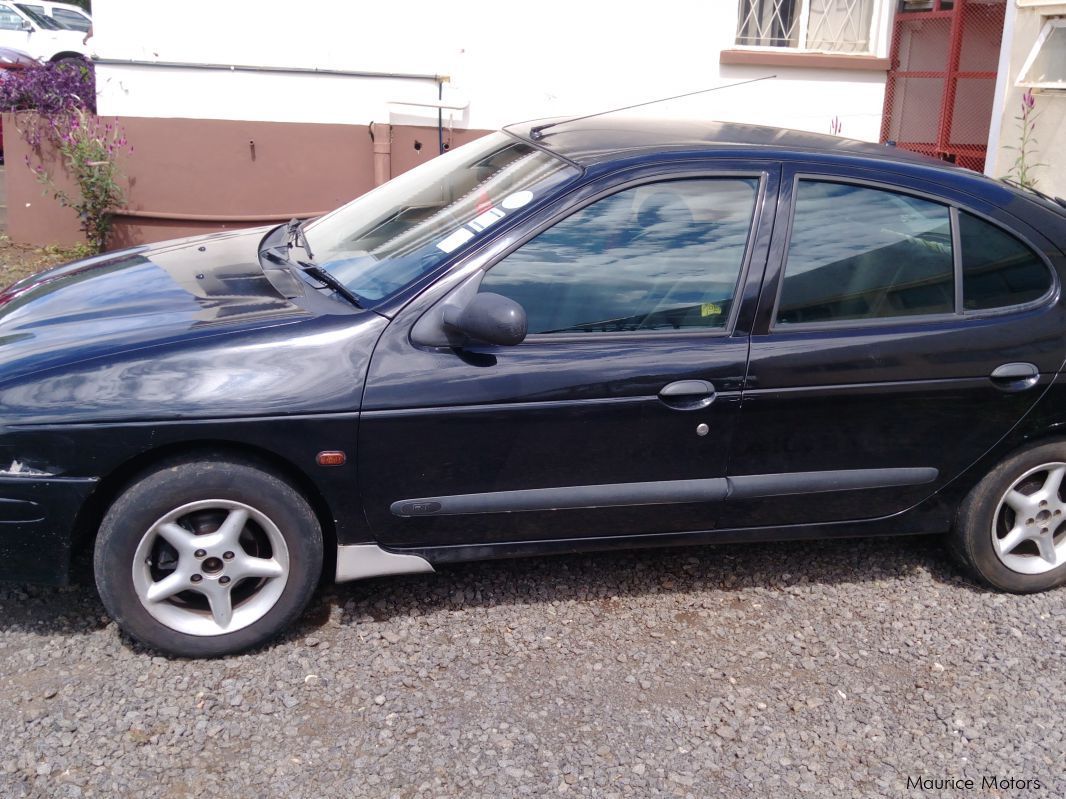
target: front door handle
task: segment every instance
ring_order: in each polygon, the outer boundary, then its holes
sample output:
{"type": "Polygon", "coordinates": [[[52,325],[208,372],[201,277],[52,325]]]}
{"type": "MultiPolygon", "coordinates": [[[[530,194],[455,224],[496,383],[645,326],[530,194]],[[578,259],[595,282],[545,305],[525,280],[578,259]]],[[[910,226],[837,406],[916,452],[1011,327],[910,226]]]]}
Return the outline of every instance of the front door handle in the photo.
{"type": "Polygon", "coordinates": [[[703,380],[683,380],[670,383],[659,392],[659,399],[669,407],[679,410],[696,410],[705,408],[712,404],[716,396],[715,388],[710,382],[703,380]]]}
{"type": "Polygon", "coordinates": [[[1037,366],[1031,363],[1023,362],[1014,362],[1004,364],[998,367],[991,373],[990,378],[995,386],[1004,392],[1016,392],[1025,390],[1036,385],[1039,379],[1039,370],[1037,366]]]}

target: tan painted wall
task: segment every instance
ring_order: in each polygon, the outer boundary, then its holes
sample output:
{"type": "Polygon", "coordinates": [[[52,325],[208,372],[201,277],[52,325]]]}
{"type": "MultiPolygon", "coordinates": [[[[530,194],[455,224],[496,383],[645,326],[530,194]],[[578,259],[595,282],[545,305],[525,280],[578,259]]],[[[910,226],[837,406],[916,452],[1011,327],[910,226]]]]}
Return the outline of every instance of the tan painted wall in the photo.
{"type": "MultiPolygon", "coordinates": [[[[373,156],[368,126],[153,118],[118,118],[135,152],[122,157],[121,165],[129,184],[127,211],[116,216],[111,248],[218,230],[267,224],[322,213],[349,201],[373,187],[373,156]]],[[[24,165],[25,155],[37,158],[17,131],[16,121],[6,114],[4,121],[9,236],[18,243],[71,245],[83,241],[74,212],[58,204],[24,165]]],[[[393,127],[392,133],[391,175],[397,175],[439,153],[437,128],[393,127]]],[[[454,147],[483,135],[484,131],[445,131],[445,142],[454,147]]],[[[45,165],[55,174],[54,157],[45,152],[45,165]]]]}
{"type": "MultiPolygon", "coordinates": [[[[1022,124],[1015,118],[1020,117],[1022,97],[1026,88],[1015,85],[1021,70],[1046,20],[1039,8],[1019,6],[1011,39],[1009,71],[1002,124],[993,170],[995,177],[1008,176],[1018,154],[1013,148],[1018,147],[1022,124]]],[[[1037,118],[1034,135],[1039,145],[1031,162],[1044,164],[1033,172],[1037,178],[1036,188],[1047,193],[1066,197],[1066,91],[1037,91],[1035,95],[1037,118]]],[[[1052,9],[1045,7],[1044,12],[1052,9]]],[[[1061,7],[1066,10],[1066,3],[1061,7]]]]}

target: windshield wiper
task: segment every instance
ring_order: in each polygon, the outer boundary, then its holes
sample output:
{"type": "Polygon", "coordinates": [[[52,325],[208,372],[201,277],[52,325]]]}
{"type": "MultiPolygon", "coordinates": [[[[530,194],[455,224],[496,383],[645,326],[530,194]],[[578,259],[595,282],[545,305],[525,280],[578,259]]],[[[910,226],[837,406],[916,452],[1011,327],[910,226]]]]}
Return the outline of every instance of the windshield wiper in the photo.
{"type": "Polygon", "coordinates": [[[340,281],[330,273],[312,262],[296,259],[292,261],[303,271],[323,284],[331,288],[357,308],[364,308],[357,297],[340,281]]]}
{"type": "Polygon", "coordinates": [[[314,257],[307,238],[306,234],[303,229],[304,222],[294,217],[287,225],[286,231],[287,235],[287,245],[290,250],[295,246],[302,247],[306,253],[309,260],[313,261],[314,257]]]}
{"type": "Polygon", "coordinates": [[[364,308],[357,296],[353,293],[339,280],[326,270],[314,263],[314,257],[306,236],[302,228],[303,222],[295,218],[286,225],[287,240],[285,246],[286,259],[289,263],[297,266],[304,272],[319,282],[332,289],[357,308],[364,308]],[[307,260],[293,258],[292,249],[297,246],[301,247],[307,255],[307,260]]]}

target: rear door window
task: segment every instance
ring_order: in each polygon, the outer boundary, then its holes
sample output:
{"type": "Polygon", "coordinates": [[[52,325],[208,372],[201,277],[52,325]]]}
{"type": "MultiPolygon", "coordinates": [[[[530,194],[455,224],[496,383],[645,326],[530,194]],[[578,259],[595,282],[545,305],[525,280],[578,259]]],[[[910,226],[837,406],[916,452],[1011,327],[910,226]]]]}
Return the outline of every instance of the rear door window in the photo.
{"type": "Polygon", "coordinates": [[[54,9],[52,14],[55,19],[61,23],[75,30],[88,31],[90,24],[90,20],[84,16],[75,12],[62,9],[54,9]]]}
{"type": "Polygon", "coordinates": [[[954,312],[954,272],[950,208],[945,205],[888,190],[828,181],[800,180],[797,188],[792,231],[777,315],[778,324],[842,321],[950,313],[954,312]]]}
{"type": "Polygon", "coordinates": [[[969,313],[1022,306],[1048,295],[1055,282],[1046,260],[1020,238],[994,223],[951,205],[887,189],[828,180],[800,179],[796,186],[792,226],[776,314],[777,325],[827,323],[969,313]],[[953,217],[958,221],[953,234],[953,217]]]}

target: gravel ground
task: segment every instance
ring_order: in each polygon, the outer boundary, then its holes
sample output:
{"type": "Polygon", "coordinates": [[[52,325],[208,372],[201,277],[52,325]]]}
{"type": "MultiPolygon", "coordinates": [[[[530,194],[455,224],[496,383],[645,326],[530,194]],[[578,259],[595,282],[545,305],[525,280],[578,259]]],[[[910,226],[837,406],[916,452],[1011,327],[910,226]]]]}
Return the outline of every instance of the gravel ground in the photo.
{"type": "Polygon", "coordinates": [[[156,658],[120,635],[88,588],[0,587],[0,797],[390,797],[633,796],[731,797],[1065,796],[1066,792],[1066,590],[1022,598],[984,591],[950,564],[935,538],[872,541],[767,544],[535,559],[454,567],[440,573],[352,584],[325,591],[292,634],[264,651],[225,660],[199,662],[156,658]],[[907,779],[975,778],[973,791],[907,788],[907,779]],[[1012,787],[980,787],[985,777],[1016,781],[1012,787]]]}

